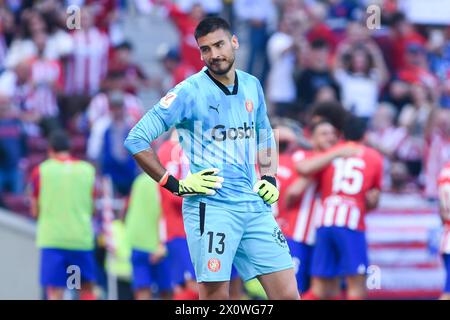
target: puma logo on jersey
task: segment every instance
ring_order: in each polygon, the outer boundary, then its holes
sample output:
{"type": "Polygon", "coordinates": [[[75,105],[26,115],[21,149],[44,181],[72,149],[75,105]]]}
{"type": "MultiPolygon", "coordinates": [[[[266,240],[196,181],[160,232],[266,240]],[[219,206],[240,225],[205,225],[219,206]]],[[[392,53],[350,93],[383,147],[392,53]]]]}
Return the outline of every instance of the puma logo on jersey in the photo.
{"type": "Polygon", "coordinates": [[[218,111],[219,105],[218,103],[217,107],[212,107],[214,106],[209,105],[209,108],[215,110],[219,115],[219,109],[218,111]]]}

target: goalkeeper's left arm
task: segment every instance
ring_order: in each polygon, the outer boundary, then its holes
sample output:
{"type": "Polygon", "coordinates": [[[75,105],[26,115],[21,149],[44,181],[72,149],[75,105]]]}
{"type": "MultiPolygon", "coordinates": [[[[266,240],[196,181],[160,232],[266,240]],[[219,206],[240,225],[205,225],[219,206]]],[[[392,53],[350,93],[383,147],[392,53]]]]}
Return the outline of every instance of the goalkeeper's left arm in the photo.
{"type": "Polygon", "coordinates": [[[261,175],[261,179],[256,183],[254,187],[254,191],[258,193],[264,201],[268,204],[272,204],[276,202],[279,197],[279,191],[276,184],[276,175],[278,164],[278,156],[275,148],[269,148],[258,151],[258,162],[259,168],[261,175]]]}
{"type": "Polygon", "coordinates": [[[254,185],[254,191],[258,193],[267,204],[273,204],[279,199],[279,192],[276,185],[276,181],[275,177],[277,172],[278,162],[278,157],[274,135],[267,114],[267,109],[263,90],[259,82],[257,84],[259,104],[257,111],[256,118],[257,144],[257,151],[259,170],[262,178],[254,185]]]}

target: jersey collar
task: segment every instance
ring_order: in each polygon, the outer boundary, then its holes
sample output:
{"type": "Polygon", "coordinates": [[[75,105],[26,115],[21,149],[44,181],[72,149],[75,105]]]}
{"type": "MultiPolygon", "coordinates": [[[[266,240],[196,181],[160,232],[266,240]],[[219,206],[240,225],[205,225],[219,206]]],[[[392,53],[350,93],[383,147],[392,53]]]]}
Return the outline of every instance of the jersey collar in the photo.
{"type": "Polygon", "coordinates": [[[56,155],[52,158],[55,160],[61,162],[65,162],[67,161],[72,162],[76,160],[73,156],[69,155],[56,155]]]}
{"type": "Polygon", "coordinates": [[[211,75],[208,69],[207,69],[204,71],[211,80],[223,91],[225,95],[236,95],[238,91],[238,78],[236,70],[235,72],[235,80],[233,90],[231,93],[229,90],[226,86],[216,79],[211,75]]]}

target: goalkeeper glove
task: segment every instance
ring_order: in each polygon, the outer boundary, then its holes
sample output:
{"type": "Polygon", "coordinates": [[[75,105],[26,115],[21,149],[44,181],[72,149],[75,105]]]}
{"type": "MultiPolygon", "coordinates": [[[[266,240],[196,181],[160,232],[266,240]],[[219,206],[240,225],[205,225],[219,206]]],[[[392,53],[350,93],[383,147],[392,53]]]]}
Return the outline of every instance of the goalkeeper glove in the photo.
{"type": "Polygon", "coordinates": [[[279,197],[279,192],[276,186],[276,181],[274,177],[265,175],[261,177],[261,179],[255,185],[253,189],[254,191],[258,193],[258,194],[266,203],[271,205],[277,201],[279,197]]]}
{"type": "Polygon", "coordinates": [[[182,180],[179,180],[174,177],[166,172],[159,182],[162,186],[170,191],[174,194],[180,196],[210,195],[215,195],[216,193],[215,189],[220,189],[224,180],[223,178],[216,175],[220,169],[212,168],[210,169],[206,169],[193,174],[189,172],[186,178],[182,180]]]}

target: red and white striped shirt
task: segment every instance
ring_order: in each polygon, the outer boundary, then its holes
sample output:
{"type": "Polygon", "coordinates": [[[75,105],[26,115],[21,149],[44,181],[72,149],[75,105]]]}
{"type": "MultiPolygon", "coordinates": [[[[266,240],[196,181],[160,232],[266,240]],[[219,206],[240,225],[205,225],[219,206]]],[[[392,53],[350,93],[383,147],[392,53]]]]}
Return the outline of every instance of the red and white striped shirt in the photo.
{"type": "Polygon", "coordinates": [[[301,202],[299,207],[294,208],[291,217],[290,226],[291,224],[290,236],[293,240],[311,245],[315,244],[315,239],[317,224],[317,217],[320,215],[322,208],[320,197],[318,193],[317,183],[314,182],[305,190],[302,196],[301,202]]]}
{"type": "Polygon", "coordinates": [[[328,227],[330,226],[347,227],[352,230],[363,229],[361,226],[363,219],[360,208],[359,208],[357,203],[354,199],[335,195],[325,198],[323,204],[323,210],[320,215],[318,219],[318,226],[324,226],[328,227]]]}
{"type": "Polygon", "coordinates": [[[446,139],[442,134],[434,133],[432,136],[431,141],[427,154],[425,164],[425,194],[427,197],[436,198],[438,194],[438,183],[439,171],[443,168],[446,163],[450,161],[450,139],[446,139]]]}
{"type": "MultiPolygon", "coordinates": [[[[90,126],[91,126],[98,120],[104,116],[109,115],[110,111],[108,98],[107,94],[103,93],[99,93],[92,99],[89,105],[87,110],[87,114],[90,126]]],[[[124,107],[127,115],[130,119],[130,124],[134,125],[139,121],[143,114],[144,110],[141,102],[139,98],[132,94],[128,93],[124,93],[124,107]]]]}
{"type": "Polygon", "coordinates": [[[315,182],[309,185],[298,200],[289,207],[285,205],[284,195],[288,187],[300,177],[295,168],[296,163],[314,154],[308,151],[298,150],[292,155],[280,155],[277,176],[280,192],[280,197],[278,203],[278,214],[277,219],[285,236],[295,241],[308,244],[313,245],[315,241],[316,222],[316,218],[321,208],[320,198],[317,193],[317,183],[315,182]]]}
{"type": "Polygon", "coordinates": [[[366,194],[369,190],[376,189],[381,189],[383,166],[383,159],[381,155],[373,149],[361,145],[362,152],[360,155],[348,158],[337,158],[327,167],[322,171],[320,179],[323,209],[322,213],[318,219],[318,227],[323,226],[333,226],[346,227],[353,230],[365,231],[365,227],[364,216],[366,212],[366,194]]]}
{"type": "Polygon", "coordinates": [[[56,60],[50,60],[39,58],[34,58],[30,61],[31,67],[31,75],[32,89],[26,100],[26,104],[25,105],[26,109],[35,111],[42,116],[56,116],[59,112],[56,95],[57,87],[62,87],[62,72],[60,63],[56,60]]]}
{"type": "Polygon", "coordinates": [[[72,35],[74,42],[74,49],[73,53],[69,58],[66,67],[66,86],[65,90],[66,94],[76,94],[93,95],[99,91],[101,82],[105,77],[107,72],[107,68],[109,44],[109,40],[108,36],[100,31],[95,26],[88,30],[76,30],[72,35]]]}
{"type": "Polygon", "coordinates": [[[444,232],[441,243],[440,249],[441,253],[450,254],[450,161],[442,169],[440,173],[438,181],[439,197],[440,206],[442,213],[444,216],[444,232]]]}

